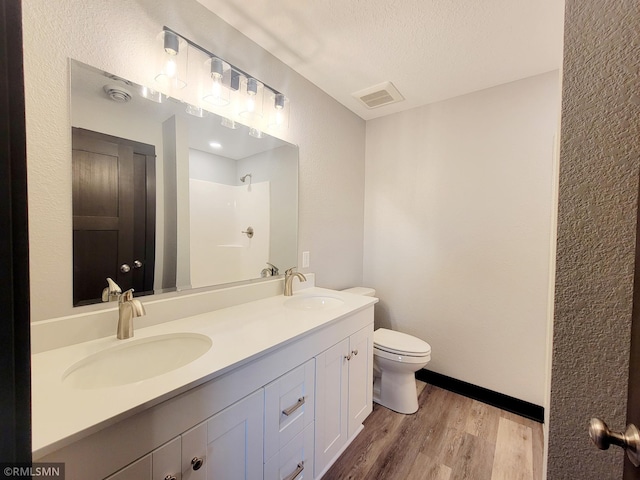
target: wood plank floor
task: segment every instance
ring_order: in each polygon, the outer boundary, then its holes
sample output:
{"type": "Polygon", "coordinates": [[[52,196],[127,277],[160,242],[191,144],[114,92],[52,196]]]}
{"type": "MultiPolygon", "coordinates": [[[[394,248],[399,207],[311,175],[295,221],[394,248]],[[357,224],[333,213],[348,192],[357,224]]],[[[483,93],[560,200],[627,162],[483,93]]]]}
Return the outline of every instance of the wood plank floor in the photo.
{"type": "Polygon", "coordinates": [[[543,433],[541,424],[457,394],[417,381],[420,408],[415,415],[402,415],[375,404],[373,412],[364,422],[365,428],[326,474],[322,480],[373,479],[382,480],[542,480],[543,433]]]}

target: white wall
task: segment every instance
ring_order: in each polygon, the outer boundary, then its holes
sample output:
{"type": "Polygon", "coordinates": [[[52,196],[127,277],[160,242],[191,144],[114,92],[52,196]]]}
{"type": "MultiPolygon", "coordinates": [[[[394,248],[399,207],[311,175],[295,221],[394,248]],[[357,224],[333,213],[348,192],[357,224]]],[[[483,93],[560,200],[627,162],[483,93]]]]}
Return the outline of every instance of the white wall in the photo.
{"type": "Polygon", "coordinates": [[[546,357],[553,181],[553,149],[559,106],[559,73],[552,72],[367,122],[364,266],[364,284],[375,287],[380,298],[376,315],[376,327],[388,327],[416,335],[432,345],[432,358],[428,369],[540,405],[545,403],[546,357]]]}
{"type": "Polygon", "coordinates": [[[69,57],[142,84],[148,84],[156,67],[149,60],[157,48],[156,38],[165,24],[288,95],[291,101],[290,129],[281,138],[299,146],[300,169],[299,174],[299,251],[311,251],[310,271],[316,272],[318,285],[337,288],[360,284],[362,280],[362,265],[365,122],[193,0],[112,0],[106,1],[32,0],[23,3],[23,20],[28,170],[31,295],[31,314],[34,321],[104,308],[100,305],[72,309],[71,138],[69,100],[69,57]]]}
{"type": "Polygon", "coordinates": [[[213,182],[228,185],[236,185],[239,181],[237,174],[237,161],[232,159],[190,148],[189,151],[189,174],[190,178],[209,182],[213,182]]]}

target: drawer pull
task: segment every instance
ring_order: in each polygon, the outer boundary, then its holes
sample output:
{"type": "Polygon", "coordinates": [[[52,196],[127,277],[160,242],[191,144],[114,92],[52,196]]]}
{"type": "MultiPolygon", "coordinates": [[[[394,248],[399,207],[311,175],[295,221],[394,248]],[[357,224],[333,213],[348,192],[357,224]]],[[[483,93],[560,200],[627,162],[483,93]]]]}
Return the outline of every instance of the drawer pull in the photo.
{"type": "Polygon", "coordinates": [[[168,475],[163,479],[166,480],[177,480],[177,477],[174,475],[168,475]]]}
{"type": "Polygon", "coordinates": [[[204,460],[203,459],[198,457],[194,457],[191,462],[192,468],[195,471],[199,470],[202,466],[204,462],[204,460]]]}
{"type": "Polygon", "coordinates": [[[284,479],[285,480],[294,480],[304,469],[304,461],[301,461],[297,466],[296,470],[291,474],[284,479]]]}
{"type": "Polygon", "coordinates": [[[282,412],[285,416],[289,416],[290,415],[303,405],[304,405],[306,397],[304,396],[300,398],[299,398],[297,402],[295,404],[288,408],[282,411],[282,412]]]}

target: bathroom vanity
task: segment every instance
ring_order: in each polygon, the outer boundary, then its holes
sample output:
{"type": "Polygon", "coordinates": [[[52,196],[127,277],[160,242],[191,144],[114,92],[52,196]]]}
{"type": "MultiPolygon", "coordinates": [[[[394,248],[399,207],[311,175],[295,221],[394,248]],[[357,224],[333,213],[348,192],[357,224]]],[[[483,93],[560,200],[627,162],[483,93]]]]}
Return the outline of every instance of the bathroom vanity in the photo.
{"type": "MultiPolygon", "coordinates": [[[[373,336],[373,306],[378,299],[313,287],[298,291],[291,297],[278,295],[139,329],[131,340],[115,340],[115,335],[36,354],[33,358],[33,432],[34,462],[65,462],[67,480],[226,479],[271,479],[320,478],[362,428],[362,422],[372,410],[373,336]],[[110,357],[112,349],[124,349],[129,342],[134,353],[142,344],[153,353],[154,342],[167,339],[182,344],[181,338],[196,338],[211,342],[204,354],[178,368],[162,367],[162,360],[152,362],[165,373],[145,373],[149,367],[133,360],[130,369],[140,368],[143,379],[123,373],[127,383],[122,384],[118,374],[96,372],[95,382],[82,381],[81,370],[97,368],[95,361],[110,357]]],[[[179,349],[170,351],[178,364],[186,352],[179,349]]],[[[187,340],[187,350],[194,350],[196,343],[187,340]]]]}

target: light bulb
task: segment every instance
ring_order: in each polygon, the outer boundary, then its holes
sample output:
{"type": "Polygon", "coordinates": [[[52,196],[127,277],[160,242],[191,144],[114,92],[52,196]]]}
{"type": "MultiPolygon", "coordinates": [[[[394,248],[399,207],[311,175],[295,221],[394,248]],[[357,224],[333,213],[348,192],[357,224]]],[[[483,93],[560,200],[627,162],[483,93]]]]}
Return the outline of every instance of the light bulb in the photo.
{"type": "Polygon", "coordinates": [[[227,106],[230,102],[230,90],[224,83],[224,75],[225,69],[228,73],[230,66],[217,57],[210,57],[205,64],[210,62],[209,76],[211,83],[207,94],[202,98],[207,102],[217,106],[227,106]]]}
{"type": "Polygon", "coordinates": [[[279,108],[276,112],[275,117],[275,122],[274,122],[276,126],[281,126],[283,123],[283,115],[281,110],[279,108]]]}
{"type": "Polygon", "coordinates": [[[221,77],[214,77],[213,80],[211,93],[214,98],[219,98],[220,96],[222,87],[221,82],[221,77]]]}
{"type": "Polygon", "coordinates": [[[252,95],[247,98],[246,107],[246,111],[250,113],[253,113],[255,110],[255,102],[254,95],[253,97],[252,95]]]}
{"type": "Polygon", "coordinates": [[[164,68],[165,73],[169,78],[173,78],[176,76],[177,68],[177,64],[174,58],[169,58],[166,63],[165,66],[165,70],[164,68]]]}
{"type": "Polygon", "coordinates": [[[161,91],[167,95],[171,95],[173,90],[184,88],[186,85],[188,66],[188,49],[186,40],[170,31],[163,31],[159,37],[162,42],[163,46],[160,57],[158,57],[158,64],[160,72],[154,77],[161,91]]]}

